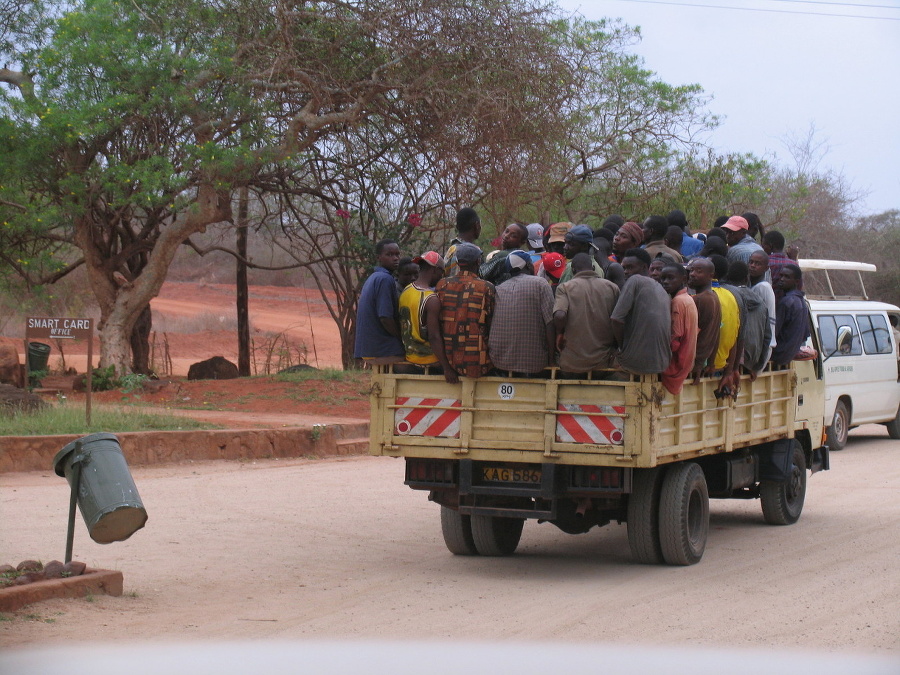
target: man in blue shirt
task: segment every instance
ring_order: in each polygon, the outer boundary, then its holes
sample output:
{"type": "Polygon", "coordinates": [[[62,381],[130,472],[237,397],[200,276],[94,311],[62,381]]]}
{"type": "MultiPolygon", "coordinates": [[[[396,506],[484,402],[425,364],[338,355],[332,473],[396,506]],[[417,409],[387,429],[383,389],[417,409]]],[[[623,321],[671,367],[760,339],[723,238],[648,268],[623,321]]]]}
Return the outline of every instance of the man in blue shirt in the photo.
{"type": "Polygon", "coordinates": [[[398,267],[400,256],[400,248],[395,240],[386,239],[378,242],[375,249],[378,265],[373,273],[365,282],[358,301],[354,357],[374,364],[401,362],[405,360],[405,352],[400,336],[398,316],[398,293],[393,273],[398,267]]]}
{"type": "Polygon", "coordinates": [[[793,359],[810,335],[808,312],[803,292],[796,289],[802,278],[802,273],[799,267],[793,264],[786,264],[782,269],[778,284],[784,295],[777,301],[776,310],[776,345],[772,352],[771,359],[777,365],[786,365],[793,359]]]}

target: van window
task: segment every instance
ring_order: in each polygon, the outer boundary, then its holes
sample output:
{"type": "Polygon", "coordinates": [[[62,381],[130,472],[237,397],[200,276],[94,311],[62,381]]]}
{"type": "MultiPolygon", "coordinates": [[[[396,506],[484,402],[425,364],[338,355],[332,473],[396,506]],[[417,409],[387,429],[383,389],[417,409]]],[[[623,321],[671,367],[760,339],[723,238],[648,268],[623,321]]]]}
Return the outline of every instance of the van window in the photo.
{"type": "Polygon", "coordinates": [[[857,315],[858,322],[864,347],[867,354],[890,354],[892,350],[890,335],[886,320],[882,315],[857,315]]]}
{"type": "Polygon", "coordinates": [[[818,319],[821,342],[826,357],[831,356],[838,357],[843,356],[860,355],[862,351],[860,337],[853,315],[820,315],[818,319]],[[852,334],[852,342],[850,351],[841,352],[836,344],[838,330],[842,326],[850,326],[852,334]]]}

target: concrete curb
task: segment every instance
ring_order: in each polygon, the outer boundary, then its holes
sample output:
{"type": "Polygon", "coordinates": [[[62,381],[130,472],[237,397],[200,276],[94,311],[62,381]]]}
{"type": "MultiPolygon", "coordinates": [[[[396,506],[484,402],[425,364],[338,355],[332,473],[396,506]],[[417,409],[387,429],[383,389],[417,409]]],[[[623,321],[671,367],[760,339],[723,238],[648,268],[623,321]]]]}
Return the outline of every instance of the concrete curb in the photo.
{"type": "MultiPolygon", "coordinates": [[[[322,424],[311,427],[144,432],[116,433],[128,465],[137,466],[179,462],[188,460],[322,457],[365,453],[368,449],[369,426],[368,422],[328,424],[326,418],[322,424]]],[[[84,435],[0,437],[0,473],[31,471],[53,471],[52,459],[64,446],[84,435]]]]}
{"type": "Polygon", "coordinates": [[[12,586],[0,589],[0,612],[13,612],[27,605],[50,599],[63,598],[78,598],[93,594],[105,594],[117,597],[123,594],[123,574],[119,571],[92,569],[87,569],[82,575],[66,578],[38,581],[19,586],[12,586]]]}

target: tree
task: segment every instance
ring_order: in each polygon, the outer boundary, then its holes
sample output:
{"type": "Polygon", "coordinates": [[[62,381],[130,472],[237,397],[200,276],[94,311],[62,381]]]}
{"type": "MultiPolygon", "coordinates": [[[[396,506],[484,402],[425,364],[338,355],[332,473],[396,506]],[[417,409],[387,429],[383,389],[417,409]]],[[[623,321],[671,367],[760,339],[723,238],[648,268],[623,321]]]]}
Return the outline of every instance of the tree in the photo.
{"type": "Polygon", "coordinates": [[[592,22],[574,19],[562,26],[557,39],[577,78],[565,103],[566,133],[536,167],[538,172],[525,194],[537,215],[554,214],[553,218],[581,222],[590,217],[601,218],[614,212],[635,210],[659,188],[659,178],[671,169],[671,161],[677,154],[700,148],[703,133],[718,125],[718,119],[706,110],[707,98],[699,85],[669,85],[643,66],[642,59],[628,50],[641,38],[639,30],[614,20],[592,22]]]}
{"type": "MultiPolygon", "coordinates": [[[[0,122],[3,126],[2,219],[20,250],[35,241],[71,248],[65,263],[52,270],[16,269],[36,284],[49,281],[82,263],[100,310],[101,363],[128,372],[129,336],[159,289],[177,248],[210,225],[232,220],[231,197],[236,189],[278,184],[285,164],[302,163],[331,135],[360,127],[375,116],[428,139],[452,130],[459,151],[443,148],[448,158],[486,147],[486,134],[512,129],[519,135],[553,125],[552,112],[570,83],[546,57],[554,51],[545,40],[550,11],[535,1],[377,0],[261,3],[257,0],[148,0],[139,4],[102,0],[83,0],[62,6],[30,1],[0,46],[0,56],[15,67],[0,69],[0,122]],[[521,64],[507,63],[511,46],[532,56],[521,64]]],[[[518,146],[500,144],[498,154],[510,158],[518,146]]],[[[302,188],[324,195],[319,185],[302,188]]]]}

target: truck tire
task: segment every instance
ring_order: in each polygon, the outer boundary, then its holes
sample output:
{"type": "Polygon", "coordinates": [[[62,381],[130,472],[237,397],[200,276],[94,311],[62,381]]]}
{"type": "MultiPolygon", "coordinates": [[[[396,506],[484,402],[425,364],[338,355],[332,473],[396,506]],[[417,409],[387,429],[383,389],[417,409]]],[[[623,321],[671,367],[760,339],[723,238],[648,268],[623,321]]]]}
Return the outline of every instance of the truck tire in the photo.
{"type": "Polygon", "coordinates": [[[650,469],[637,469],[633,471],[632,491],[628,499],[627,512],[627,530],[630,549],[635,561],[644,564],[662,564],[663,558],[659,535],[659,509],[663,471],[658,467],[650,469]]]}
{"type": "Polygon", "coordinates": [[[893,420],[885,424],[890,438],[896,440],[900,439],[900,408],[898,408],[898,411],[893,420]]]}
{"type": "Polygon", "coordinates": [[[795,442],[792,454],[792,464],[789,477],[786,481],[760,481],[760,496],[763,514],[766,522],[773,525],[789,525],[798,521],[804,505],[807,477],[805,456],[800,444],[795,442]]]}
{"type": "Polygon", "coordinates": [[[684,462],[670,467],[665,473],[662,482],[659,517],[660,543],[664,561],[671,565],[695,565],[702,558],[707,540],[709,527],[709,500],[707,486],[703,472],[698,464],[691,462],[684,462]]]}
{"type": "Polygon", "coordinates": [[[847,443],[850,424],[850,414],[847,406],[844,401],[840,400],[837,403],[832,423],[828,428],[827,433],[829,449],[839,451],[844,449],[847,443]]]}
{"type": "Polygon", "coordinates": [[[472,515],[471,520],[471,525],[475,548],[480,555],[487,556],[507,556],[513,554],[519,543],[525,519],[472,515]]]}
{"type": "Polygon", "coordinates": [[[444,540],[449,551],[455,555],[478,555],[474,542],[470,516],[464,515],[455,510],[441,505],[441,527],[444,540]]]}

